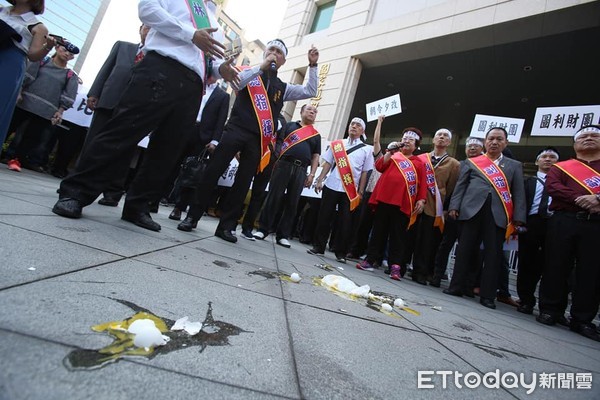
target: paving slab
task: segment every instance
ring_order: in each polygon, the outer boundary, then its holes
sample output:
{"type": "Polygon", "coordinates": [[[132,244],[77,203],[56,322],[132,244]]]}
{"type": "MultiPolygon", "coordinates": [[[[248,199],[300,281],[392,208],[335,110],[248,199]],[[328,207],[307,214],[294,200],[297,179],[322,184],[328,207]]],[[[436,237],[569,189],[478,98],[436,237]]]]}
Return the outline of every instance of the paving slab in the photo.
{"type": "Polygon", "coordinates": [[[163,226],[161,232],[150,232],[119,219],[123,207],[104,207],[94,204],[84,209],[84,217],[73,221],[52,214],[59,179],[25,170],[20,174],[0,168],[0,339],[0,399],[128,399],[199,398],[250,399],[276,398],[297,399],[429,399],[433,398],[482,399],[559,399],[600,398],[600,345],[561,327],[547,327],[501,303],[495,311],[480,306],[476,299],[456,298],[442,294],[441,289],[418,285],[409,279],[394,282],[380,270],[369,272],[357,270],[354,262],[338,263],[331,252],[319,257],[305,253],[308,246],[293,240],[290,250],[275,244],[273,235],[262,241],[246,241],[238,235],[238,244],[231,244],[213,236],[218,219],[205,217],[191,234],[176,230],[177,222],[168,219],[171,208],[161,206],[153,218],[163,226]],[[133,355],[96,369],[104,356],[96,351],[114,344],[114,336],[90,329],[96,324],[129,319],[137,312],[148,311],[170,324],[183,315],[206,324],[195,340],[171,332],[173,340],[150,355],[133,355]],[[483,374],[495,370],[529,373],[592,374],[592,389],[537,389],[529,396],[523,388],[442,388],[439,374],[433,376],[433,389],[419,388],[419,371],[448,371],[483,374]],[[360,285],[368,284],[372,291],[404,299],[411,310],[394,310],[390,315],[365,300],[340,296],[319,284],[318,279],[329,273],[345,277],[360,285]],[[295,271],[303,280],[293,284],[287,277],[295,271]]]}

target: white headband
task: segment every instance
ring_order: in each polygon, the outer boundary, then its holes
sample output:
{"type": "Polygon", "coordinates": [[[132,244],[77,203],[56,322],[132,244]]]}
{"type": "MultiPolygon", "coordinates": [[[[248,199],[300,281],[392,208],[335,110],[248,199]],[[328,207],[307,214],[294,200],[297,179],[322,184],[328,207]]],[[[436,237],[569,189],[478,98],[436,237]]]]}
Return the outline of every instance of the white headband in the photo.
{"type": "Polygon", "coordinates": [[[540,157],[546,154],[550,154],[555,156],[558,160],[559,158],[559,156],[557,152],[553,150],[548,149],[543,151],[539,154],[538,154],[536,158],[536,162],[538,161],[540,157]]]}
{"type": "Polygon", "coordinates": [[[448,135],[451,140],[452,138],[452,133],[447,129],[444,128],[437,130],[434,136],[434,137],[438,135],[438,134],[445,133],[448,135]]]}
{"type": "Polygon", "coordinates": [[[271,47],[272,46],[279,48],[284,54],[284,56],[288,57],[287,56],[288,53],[287,48],[283,42],[279,40],[275,39],[267,43],[267,48],[271,47]]]}
{"type": "Polygon", "coordinates": [[[412,131],[408,130],[410,131],[406,131],[403,135],[403,138],[412,138],[416,140],[416,141],[420,141],[421,139],[419,135],[416,132],[412,131]]]}
{"type": "Polygon", "coordinates": [[[361,125],[364,131],[366,129],[366,125],[363,119],[359,118],[360,117],[356,117],[351,120],[351,124],[353,123],[357,123],[361,125]]]}
{"type": "Polygon", "coordinates": [[[597,128],[593,126],[587,126],[589,127],[585,127],[576,132],[576,133],[574,136],[574,140],[577,140],[578,136],[579,136],[584,133],[596,133],[600,134],[600,129],[597,128]]]}
{"type": "Polygon", "coordinates": [[[476,138],[471,138],[466,141],[466,146],[473,145],[473,144],[476,145],[483,147],[484,145],[482,141],[476,138]]]}

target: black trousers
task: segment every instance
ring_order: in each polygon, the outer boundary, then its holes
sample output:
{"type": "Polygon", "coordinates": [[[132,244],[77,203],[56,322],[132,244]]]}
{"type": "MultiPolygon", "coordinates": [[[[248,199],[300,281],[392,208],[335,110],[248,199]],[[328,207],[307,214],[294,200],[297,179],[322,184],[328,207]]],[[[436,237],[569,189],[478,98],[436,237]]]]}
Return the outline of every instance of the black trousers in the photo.
{"type": "Polygon", "coordinates": [[[159,201],[164,184],[172,170],[176,165],[185,143],[184,136],[194,122],[200,106],[203,88],[200,76],[176,61],[151,51],[133,70],[132,76],[120,102],[112,117],[90,141],[84,151],[74,172],[61,182],[60,193],[61,198],[69,197],[79,200],[83,206],[90,205],[107,186],[124,171],[123,165],[130,162],[132,153],[141,139],[152,131],[152,139],[139,170],[129,188],[124,208],[131,212],[148,212],[150,203],[159,201]]]}
{"type": "Polygon", "coordinates": [[[413,278],[417,277],[426,278],[434,274],[434,269],[435,255],[442,238],[442,233],[438,227],[434,226],[435,221],[435,217],[424,214],[422,213],[418,222],[415,249],[413,256],[413,278]]]}
{"type": "Polygon", "coordinates": [[[491,194],[478,213],[469,220],[460,221],[461,225],[458,247],[456,253],[455,265],[449,289],[453,291],[460,291],[465,292],[469,290],[470,275],[473,268],[472,264],[473,254],[477,254],[482,240],[484,248],[484,266],[481,272],[480,287],[480,297],[495,300],[503,261],[503,243],[506,230],[497,226],[493,217],[491,207],[491,194]]]}
{"type": "Polygon", "coordinates": [[[517,277],[517,291],[519,298],[523,304],[534,306],[536,304],[535,291],[537,285],[541,277],[542,271],[545,264],[545,246],[547,226],[547,219],[537,215],[528,216],[527,223],[527,232],[519,235],[519,263],[517,277]]]}
{"type": "Polygon", "coordinates": [[[350,202],[345,191],[339,192],[324,186],[323,188],[318,220],[313,239],[315,248],[321,252],[324,252],[331,229],[331,225],[337,214],[337,221],[336,232],[333,247],[337,255],[345,257],[349,247],[349,238],[351,234],[352,214],[350,210],[350,202]],[[336,212],[336,206],[338,211],[336,212]]]}
{"type": "Polygon", "coordinates": [[[227,168],[230,162],[236,154],[240,152],[239,164],[234,183],[226,197],[224,204],[220,206],[221,212],[220,220],[217,230],[235,230],[240,213],[240,210],[258,166],[261,156],[260,135],[237,126],[227,125],[220,142],[213,154],[212,159],[204,174],[202,179],[197,188],[194,202],[191,206],[188,216],[195,220],[199,220],[211,199],[210,194],[216,186],[219,178],[227,168]]]}
{"type": "Polygon", "coordinates": [[[372,192],[366,192],[363,198],[359,209],[358,226],[353,238],[351,247],[349,252],[355,257],[359,257],[365,253],[369,243],[369,238],[373,226],[374,216],[374,211],[368,203],[372,192]]]}
{"type": "Polygon", "coordinates": [[[454,219],[450,218],[446,218],[445,222],[444,231],[442,235],[442,239],[436,251],[434,263],[434,276],[441,278],[446,272],[449,256],[452,249],[458,237],[458,222],[454,219]]]}
{"type": "Polygon", "coordinates": [[[387,259],[390,266],[395,264],[400,265],[403,258],[408,230],[409,217],[402,212],[398,206],[384,203],[379,203],[374,213],[373,223],[370,240],[368,244],[366,260],[370,263],[381,262],[384,256],[384,252],[389,239],[388,255],[387,259]]]}
{"type": "Polygon", "coordinates": [[[28,163],[34,166],[46,166],[49,154],[52,149],[50,147],[55,134],[55,126],[51,125],[51,121],[23,109],[16,107],[10,124],[8,132],[16,132],[11,143],[5,152],[8,159],[17,158],[24,163],[28,163]]]}
{"type": "Polygon", "coordinates": [[[565,309],[568,289],[568,279],[575,263],[575,283],[570,313],[573,324],[591,322],[598,313],[600,298],[600,259],[597,247],[599,243],[600,231],[600,216],[596,215],[594,220],[577,219],[575,213],[557,211],[548,221],[546,241],[546,263],[541,277],[539,306],[542,313],[547,313],[557,317],[563,315],[565,309]]]}
{"type": "Polygon", "coordinates": [[[267,191],[265,190],[270,181],[276,158],[272,157],[269,163],[262,172],[257,173],[254,177],[252,183],[252,192],[242,223],[242,231],[251,232],[254,228],[256,220],[260,212],[267,197],[267,191]]]}
{"type": "Polygon", "coordinates": [[[269,190],[264,208],[259,219],[259,229],[265,233],[276,232],[277,239],[284,238],[288,239],[291,238],[293,224],[301,194],[307,177],[306,170],[307,166],[297,165],[285,160],[279,160],[274,166],[270,181],[269,190]],[[281,216],[278,220],[279,210],[282,210],[281,216]]]}

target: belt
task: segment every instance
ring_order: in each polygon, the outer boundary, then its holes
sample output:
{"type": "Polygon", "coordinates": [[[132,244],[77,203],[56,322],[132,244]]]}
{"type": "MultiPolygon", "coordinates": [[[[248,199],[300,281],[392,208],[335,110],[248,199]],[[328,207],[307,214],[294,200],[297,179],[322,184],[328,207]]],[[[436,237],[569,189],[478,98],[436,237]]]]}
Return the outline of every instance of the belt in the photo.
{"type": "Polygon", "coordinates": [[[307,167],[309,164],[302,161],[291,156],[288,156],[284,155],[280,157],[280,161],[284,161],[295,165],[296,166],[303,167],[307,167]]]}
{"type": "Polygon", "coordinates": [[[561,213],[568,216],[573,217],[578,220],[599,221],[600,221],[600,214],[593,214],[586,211],[572,212],[566,211],[562,211],[561,213]]]}

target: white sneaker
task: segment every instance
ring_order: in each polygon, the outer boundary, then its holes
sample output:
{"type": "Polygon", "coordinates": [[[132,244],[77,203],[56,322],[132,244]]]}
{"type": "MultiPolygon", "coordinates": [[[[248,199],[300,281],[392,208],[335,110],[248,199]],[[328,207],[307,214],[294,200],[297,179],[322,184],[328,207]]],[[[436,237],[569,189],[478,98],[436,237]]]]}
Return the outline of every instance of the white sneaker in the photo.
{"type": "Polygon", "coordinates": [[[290,248],[291,246],[290,242],[286,239],[284,238],[282,238],[277,240],[277,244],[286,248],[290,248]]]}
{"type": "Polygon", "coordinates": [[[262,232],[260,231],[258,231],[254,233],[253,236],[255,239],[262,240],[265,238],[265,234],[262,232]]]}

